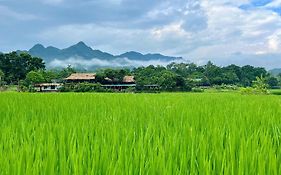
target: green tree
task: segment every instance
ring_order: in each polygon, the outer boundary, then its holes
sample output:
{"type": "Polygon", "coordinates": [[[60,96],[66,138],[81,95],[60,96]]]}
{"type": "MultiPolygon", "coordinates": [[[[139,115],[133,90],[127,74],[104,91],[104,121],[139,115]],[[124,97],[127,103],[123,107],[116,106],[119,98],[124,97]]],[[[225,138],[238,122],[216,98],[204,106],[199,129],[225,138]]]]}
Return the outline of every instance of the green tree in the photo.
{"type": "Polygon", "coordinates": [[[174,63],[174,62],[168,65],[167,66],[167,70],[169,70],[175,73],[180,76],[184,77],[185,78],[189,77],[190,78],[201,78],[203,77],[203,73],[202,69],[195,64],[193,63],[174,63]]]}
{"type": "Polygon", "coordinates": [[[167,90],[171,91],[171,90],[175,89],[176,85],[176,76],[177,78],[176,74],[173,73],[169,71],[163,71],[162,75],[159,79],[159,84],[163,90],[167,90]]]}
{"type": "Polygon", "coordinates": [[[204,69],[205,68],[204,74],[208,79],[211,85],[221,85],[223,82],[223,72],[221,68],[215,65],[211,62],[210,61],[205,65],[204,69]]]}
{"type": "Polygon", "coordinates": [[[278,85],[278,79],[276,77],[272,77],[272,76],[267,79],[267,83],[271,89],[272,88],[279,86],[278,85]]]}
{"type": "Polygon", "coordinates": [[[68,67],[61,70],[58,74],[57,78],[59,79],[63,79],[69,77],[72,73],[76,73],[77,72],[70,64],[68,67]]]}
{"type": "Polygon", "coordinates": [[[22,65],[26,66],[25,67],[25,70],[27,73],[31,71],[44,70],[45,68],[45,64],[43,60],[44,59],[42,59],[38,57],[33,57],[29,54],[24,52],[25,53],[21,53],[19,56],[22,61],[22,65]]]}
{"type": "Polygon", "coordinates": [[[225,67],[224,69],[228,71],[229,72],[235,73],[238,78],[238,80],[241,80],[242,76],[242,72],[241,67],[238,66],[234,64],[232,64],[230,65],[225,67]]]}
{"type": "Polygon", "coordinates": [[[268,75],[267,71],[263,68],[256,68],[252,66],[248,65],[241,67],[241,77],[240,81],[243,86],[252,86],[252,84],[256,79],[256,77],[258,77],[262,75],[264,75],[266,78],[268,75]]]}
{"type": "Polygon", "coordinates": [[[257,90],[262,93],[268,93],[268,85],[266,81],[266,78],[263,77],[263,75],[259,76],[261,77],[256,77],[256,79],[257,80],[253,81],[253,87],[257,90]]]}
{"type": "Polygon", "coordinates": [[[15,52],[10,52],[12,53],[4,54],[0,54],[0,68],[4,73],[5,75],[4,80],[8,83],[16,83],[21,80],[23,80],[26,78],[26,74],[31,71],[37,71],[43,69],[45,69],[45,64],[42,59],[37,57],[33,57],[27,53],[23,53],[19,54],[15,52]]]}
{"type": "Polygon", "coordinates": [[[108,78],[112,80],[114,81],[112,82],[118,83],[122,82],[124,77],[124,76],[129,75],[130,75],[130,71],[126,69],[108,69],[110,68],[103,70],[102,74],[99,75],[103,75],[106,78],[108,78]]]}
{"type": "Polygon", "coordinates": [[[39,73],[43,76],[44,80],[44,82],[49,83],[50,83],[54,80],[58,79],[58,73],[52,70],[51,70],[44,71],[46,70],[40,70],[39,73]]]}
{"type": "Polygon", "coordinates": [[[112,83],[108,80],[105,79],[107,78],[104,72],[102,71],[98,71],[96,74],[96,81],[102,84],[105,84],[112,83]]]}
{"type": "Polygon", "coordinates": [[[28,85],[33,85],[39,83],[43,83],[45,81],[43,76],[42,73],[43,72],[36,71],[33,71],[29,72],[26,76],[26,80],[25,80],[28,85]]]}

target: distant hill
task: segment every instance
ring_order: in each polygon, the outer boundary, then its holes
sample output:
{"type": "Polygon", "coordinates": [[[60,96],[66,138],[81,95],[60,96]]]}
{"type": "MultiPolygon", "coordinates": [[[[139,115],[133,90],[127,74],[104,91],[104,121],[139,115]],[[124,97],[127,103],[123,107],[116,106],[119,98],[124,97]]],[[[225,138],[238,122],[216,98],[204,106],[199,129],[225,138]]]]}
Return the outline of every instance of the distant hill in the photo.
{"type": "Polygon", "coordinates": [[[133,60],[142,60],[146,61],[151,60],[163,60],[168,61],[178,59],[183,59],[180,57],[174,57],[166,56],[159,54],[146,54],[144,55],[138,52],[130,51],[132,52],[127,52],[123,54],[116,56],[115,57],[123,58],[127,58],[133,60]]]}
{"type": "Polygon", "coordinates": [[[59,49],[55,47],[51,46],[50,46],[46,48],[42,45],[41,44],[37,44],[34,46],[28,51],[31,55],[40,57],[46,60],[46,61],[50,61],[53,59],[67,59],[71,57],[80,57],[86,59],[98,58],[101,59],[112,59],[115,57],[114,56],[108,53],[103,52],[99,50],[94,50],[83,42],[79,42],[79,43],[64,49],[59,49]]]}
{"type": "Polygon", "coordinates": [[[281,73],[281,68],[277,68],[275,69],[269,70],[269,71],[272,75],[276,76],[281,73]]]}
{"type": "Polygon", "coordinates": [[[159,62],[161,64],[165,62],[170,62],[174,61],[177,62],[184,59],[182,57],[178,57],[166,56],[159,54],[144,54],[137,52],[133,51],[127,52],[123,54],[118,55],[114,55],[99,50],[95,50],[88,46],[82,41],[74,45],[64,49],[59,49],[53,46],[45,47],[41,44],[37,44],[28,51],[27,52],[33,56],[35,56],[43,58],[48,66],[56,67],[56,65],[61,68],[62,64],[60,63],[64,63],[75,64],[72,66],[76,66],[78,64],[79,67],[103,67],[102,63],[106,63],[107,67],[111,65],[113,67],[117,66],[118,67],[125,65],[129,66],[134,65],[134,62],[138,62],[138,64],[142,64],[140,62],[155,63],[159,62]],[[80,59],[80,62],[75,61],[80,59]],[[118,65],[119,62],[122,65],[118,65]],[[130,63],[132,65],[126,65],[130,63]],[[95,64],[96,61],[96,66],[95,64]]]}

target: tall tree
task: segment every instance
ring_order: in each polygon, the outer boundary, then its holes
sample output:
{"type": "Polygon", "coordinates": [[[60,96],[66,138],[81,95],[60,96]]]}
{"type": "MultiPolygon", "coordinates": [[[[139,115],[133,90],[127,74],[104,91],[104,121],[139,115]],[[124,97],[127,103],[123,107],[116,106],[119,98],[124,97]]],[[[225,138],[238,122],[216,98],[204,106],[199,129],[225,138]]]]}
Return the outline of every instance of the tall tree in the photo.
{"type": "Polygon", "coordinates": [[[31,71],[36,71],[41,69],[45,69],[45,65],[44,61],[40,58],[36,57],[32,57],[32,56],[26,53],[23,53],[19,54],[15,52],[10,52],[12,53],[4,54],[0,54],[0,68],[4,73],[5,75],[4,80],[9,83],[15,83],[21,80],[25,79],[27,73],[31,71]]]}
{"type": "Polygon", "coordinates": [[[252,82],[256,80],[256,77],[260,77],[263,76],[264,78],[268,76],[268,75],[267,71],[263,68],[256,68],[252,66],[248,65],[241,67],[242,74],[241,72],[241,77],[242,77],[240,81],[243,86],[252,86],[252,82]]]}
{"type": "Polygon", "coordinates": [[[223,72],[221,68],[215,65],[211,62],[210,61],[205,65],[204,69],[205,68],[204,74],[208,79],[211,85],[221,85],[223,82],[223,72]]]}
{"type": "Polygon", "coordinates": [[[270,88],[274,88],[278,86],[278,79],[275,77],[271,77],[273,76],[269,77],[268,76],[267,83],[268,84],[270,88]]]}

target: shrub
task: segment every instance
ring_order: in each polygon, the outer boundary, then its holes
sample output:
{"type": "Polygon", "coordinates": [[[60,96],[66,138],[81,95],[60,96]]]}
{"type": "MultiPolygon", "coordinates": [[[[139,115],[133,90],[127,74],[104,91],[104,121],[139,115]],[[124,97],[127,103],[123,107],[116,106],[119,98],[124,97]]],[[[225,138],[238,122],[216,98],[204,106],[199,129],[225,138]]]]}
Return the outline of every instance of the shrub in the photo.
{"type": "Polygon", "coordinates": [[[200,88],[192,88],[192,92],[200,93],[204,92],[204,89],[200,88]]]}
{"type": "Polygon", "coordinates": [[[241,88],[240,90],[241,94],[246,95],[262,94],[269,94],[269,91],[267,90],[261,89],[263,90],[259,89],[250,87],[245,87],[247,88],[241,88]]]}
{"type": "Polygon", "coordinates": [[[215,89],[220,91],[223,90],[232,90],[230,91],[234,90],[238,90],[238,86],[236,85],[229,85],[223,84],[221,85],[215,85],[214,87],[215,89]]]}
{"type": "Polygon", "coordinates": [[[276,95],[281,95],[281,91],[275,90],[271,92],[271,94],[276,95]]]}
{"type": "Polygon", "coordinates": [[[259,92],[264,94],[268,94],[268,89],[269,85],[266,83],[266,79],[261,75],[261,77],[256,77],[256,79],[257,80],[253,81],[253,87],[259,92]]]}
{"type": "Polygon", "coordinates": [[[106,91],[101,87],[101,84],[97,83],[96,84],[90,83],[80,83],[76,84],[72,83],[66,83],[68,84],[64,84],[64,86],[59,89],[62,92],[102,92],[106,91]]]}
{"type": "Polygon", "coordinates": [[[136,88],[134,87],[130,87],[124,90],[126,91],[123,92],[132,93],[136,91],[136,88]]]}

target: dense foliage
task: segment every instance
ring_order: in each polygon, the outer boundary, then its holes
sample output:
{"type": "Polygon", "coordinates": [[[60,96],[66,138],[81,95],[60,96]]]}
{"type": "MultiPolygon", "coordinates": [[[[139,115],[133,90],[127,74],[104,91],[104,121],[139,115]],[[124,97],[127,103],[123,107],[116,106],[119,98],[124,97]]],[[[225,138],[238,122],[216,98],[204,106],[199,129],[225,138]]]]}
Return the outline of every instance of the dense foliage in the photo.
{"type": "Polygon", "coordinates": [[[5,76],[3,81],[7,82],[9,84],[14,83],[18,83],[18,81],[25,79],[28,72],[33,71],[42,70],[40,69],[45,69],[45,64],[42,59],[37,57],[33,57],[30,55],[26,53],[17,54],[16,52],[11,52],[13,53],[4,54],[0,53],[0,70],[2,70],[5,76]]]}
{"type": "Polygon", "coordinates": [[[176,174],[180,175],[193,174],[231,174],[235,175],[242,174],[248,175],[265,174],[276,175],[281,174],[281,139],[280,135],[281,119],[280,96],[247,96],[226,93],[214,94],[205,93],[201,94],[176,93],[170,94],[67,94],[34,94],[12,93],[0,93],[0,174],[99,174],[176,174]]]}
{"type": "Polygon", "coordinates": [[[100,83],[89,83],[86,82],[82,83],[65,83],[63,87],[59,90],[62,92],[105,92],[105,89],[102,88],[100,83]]]}
{"type": "MultiPolygon", "coordinates": [[[[242,67],[235,65],[231,65],[224,67],[217,66],[210,62],[200,67],[193,63],[172,63],[166,66],[151,66],[135,68],[131,70],[127,69],[102,69],[97,71],[96,83],[101,84],[117,84],[122,83],[123,77],[127,75],[133,75],[135,78],[137,86],[137,90],[144,91],[147,85],[155,85],[159,86],[159,89],[163,91],[189,91],[193,88],[203,86],[216,86],[233,85],[241,87],[247,87],[252,86],[257,77],[263,76],[266,84],[268,84],[270,88],[275,88],[281,85],[281,77],[280,75],[276,77],[272,76],[263,68],[247,65],[242,67]]],[[[77,71],[70,66],[64,69],[58,70],[45,70],[45,65],[42,59],[35,57],[33,57],[26,53],[19,54],[15,52],[5,54],[0,54],[0,83],[4,85],[4,81],[8,84],[18,84],[23,87],[28,87],[37,83],[47,83],[55,81],[58,82],[64,82],[64,78],[77,71]]],[[[74,86],[76,87],[70,91],[84,91],[85,87],[85,84],[74,86]],[[78,87],[83,87],[79,90],[77,90],[78,87]]]]}
{"type": "Polygon", "coordinates": [[[234,65],[230,65],[225,67],[221,67],[217,66],[210,62],[203,66],[198,66],[193,63],[179,63],[181,64],[173,63],[169,64],[167,67],[157,66],[140,67],[133,70],[132,73],[135,77],[138,84],[142,85],[149,84],[156,84],[160,85],[162,89],[167,90],[186,90],[192,87],[197,86],[205,86],[228,85],[235,85],[245,87],[249,86],[253,86],[253,82],[259,77],[263,76],[268,84],[272,87],[278,86],[278,79],[272,76],[263,68],[255,67],[248,65],[241,67],[234,65]]]}
{"type": "Polygon", "coordinates": [[[131,75],[131,73],[129,69],[111,69],[107,68],[109,69],[102,69],[97,71],[96,77],[96,81],[102,84],[113,83],[121,83],[123,80],[124,76],[129,75],[131,75]],[[110,82],[108,81],[109,79],[110,81],[110,82]]]}

